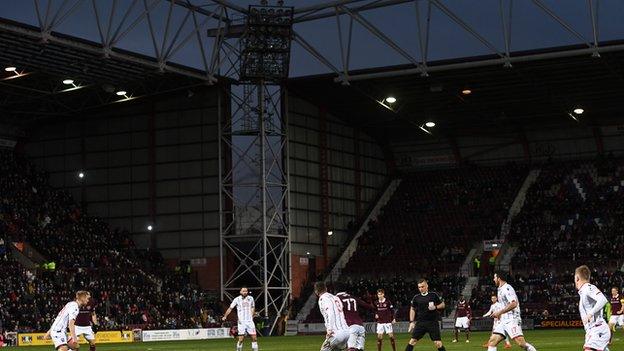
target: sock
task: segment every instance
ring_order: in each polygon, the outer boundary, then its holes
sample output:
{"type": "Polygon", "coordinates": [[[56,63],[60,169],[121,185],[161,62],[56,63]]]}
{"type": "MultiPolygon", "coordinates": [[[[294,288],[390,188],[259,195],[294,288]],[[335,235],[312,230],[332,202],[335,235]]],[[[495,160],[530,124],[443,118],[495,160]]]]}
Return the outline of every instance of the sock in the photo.
{"type": "Polygon", "coordinates": [[[488,346],[488,351],[497,351],[497,347],[495,346],[488,346]]]}
{"type": "Polygon", "coordinates": [[[455,328],[454,335],[455,336],[455,340],[459,339],[458,338],[458,330],[459,329],[455,328]]]}
{"type": "Polygon", "coordinates": [[[405,349],[405,351],[413,351],[414,347],[413,345],[408,344],[405,349]]]}
{"type": "Polygon", "coordinates": [[[391,338],[390,339],[390,340],[392,348],[393,351],[396,351],[395,338],[393,337],[391,338]]]}
{"type": "Polygon", "coordinates": [[[438,351],[446,351],[446,350],[444,346],[443,346],[439,348],[438,347],[438,351]]]}
{"type": "Polygon", "coordinates": [[[241,342],[237,342],[237,351],[242,351],[243,345],[243,343],[241,342]]]}
{"type": "Polygon", "coordinates": [[[89,351],[96,351],[96,346],[94,345],[89,347],[89,351]]]}
{"type": "Polygon", "coordinates": [[[526,343],[526,350],[529,351],[536,351],[536,348],[532,345],[528,343],[526,343]]]}
{"type": "Polygon", "coordinates": [[[381,351],[382,345],[382,341],[383,340],[379,339],[377,341],[377,350],[380,351],[381,351]]]}
{"type": "Polygon", "coordinates": [[[257,342],[253,342],[251,343],[252,349],[252,350],[257,351],[258,349],[258,344],[257,342]]]}

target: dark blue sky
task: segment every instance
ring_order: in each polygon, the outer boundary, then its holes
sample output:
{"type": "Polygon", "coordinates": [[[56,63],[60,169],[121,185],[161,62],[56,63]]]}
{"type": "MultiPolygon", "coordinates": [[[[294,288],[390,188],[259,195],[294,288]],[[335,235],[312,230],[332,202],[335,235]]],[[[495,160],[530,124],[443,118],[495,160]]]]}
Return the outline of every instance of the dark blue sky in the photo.
{"type": "MultiPolygon", "coordinates": [[[[531,0],[513,0],[513,7],[511,51],[515,51],[582,43],[549,17],[531,0]]],[[[432,12],[429,55],[429,60],[435,60],[493,53],[435,7],[432,12]]],[[[418,60],[421,56],[418,43],[415,4],[409,3],[367,12],[363,15],[418,60]]],[[[504,49],[498,0],[442,0],[445,6],[460,16],[500,50],[504,49]]],[[[394,52],[360,25],[354,24],[351,64],[352,69],[375,67],[407,63],[406,59],[394,52]]],[[[295,30],[333,62],[334,66],[340,66],[340,53],[336,17],[296,25],[295,30]]],[[[587,0],[543,0],[541,1],[588,40],[593,40],[587,0]]],[[[593,0],[598,2],[599,41],[604,41],[624,38],[624,0],[593,0]]],[[[56,29],[60,32],[95,41],[100,41],[91,1],[83,1],[75,13],[56,29]]],[[[148,55],[154,56],[154,49],[148,34],[147,24],[144,20],[119,41],[118,47],[148,55]]],[[[33,1],[0,1],[0,16],[34,25],[38,23],[33,1]]],[[[296,76],[330,72],[297,44],[293,44],[291,75],[296,76]]],[[[175,62],[201,69],[202,63],[196,41],[192,40],[170,59],[175,62]]],[[[164,0],[157,7],[152,17],[157,37],[163,38],[168,5],[164,0]]],[[[286,4],[298,7],[327,2],[329,0],[286,0],[286,4]]],[[[111,8],[112,0],[97,0],[98,11],[107,18],[111,8]]],[[[131,0],[119,0],[115,19],[119,21],[123,12],[130,4],[131,0]]],[[[182,22],[185,12],[181,7],[173,13],[172,26],[182,22]]],[[[236,4],[246,6],[260,1],[232,0],[236,4]]],[[[345,34],[348,23],[348,17],[342,15],[341,19],[345,34]]],[[[191,32],[190,20],[182,32],[182,36],[191,32]]],[[[61,0],[51,0],[53,9],[61,5],[61,0]]],[[[204,44],[208,51],[213,43],[208,38],[204,44]]],[[[420,1],[421,13],[425,12],[425,1],[420,1]]],[[[132,12],[136,16],[143,5],[139,0],[140,6],[132,12]]],[[[42,12],[47,7],[47,0],[42,0],[42,12]]],[[[211,2],[195,0],[195,4],[207,4],[211,2]]],[[[206,28],[216,26],[216,22],[211,22],[206,28]]],[[[508,5],[510,0],[503,0],[508,5]]]]}

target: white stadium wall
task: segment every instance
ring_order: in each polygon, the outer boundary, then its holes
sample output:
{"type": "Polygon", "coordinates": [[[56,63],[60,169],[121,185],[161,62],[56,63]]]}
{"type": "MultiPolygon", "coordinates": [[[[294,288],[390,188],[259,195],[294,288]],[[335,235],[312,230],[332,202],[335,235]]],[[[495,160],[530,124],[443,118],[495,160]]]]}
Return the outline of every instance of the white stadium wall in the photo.
{"type": "Polygon", "coordinates": [[[41,126],[32,132],[25,146],[26,154],[50,174],[50,181],[53,186],[69,189],[75,200],[86,204],[90,214],[102,217],[114,228],[123,228],[131,232],[137,245],[141,247],[149,247],[152,235],[146,229],[154,210],[154,243],[167,259],[219,256],[218,215],[217,88],[195,91],[191,98],[185,91],[176,96],[163,96],[130,104],[114,104],[99,112],[66,122],[61,120],[41,126]],[[81,180],[76,175],[82,169],[86,177],[81,180]],[[155,206],[151,208],[151,198],[155,206]]]}
{"type": "Polygon", "coordinates": [[[325,134],[327,156],[328,209],[329,215],[328,229],[335,234],[328,238],[328,257],[335,257],[347,239],[347,227],[350,221],[356,221],[358,202],[360,216],[365,214],[371,202],[375,200],[387,179],[387,167],[382,150],[377,142],[340,119],[327,112],[323,118],[321,108],[291,93],[288,98],[289,106],[289,124],[291,167],[291,235],[293,254],[302,255],[322,256],[322,202],[321,151],[323,147],[322,138],[325,134]],[[356,193],[356,189],[360,189],[359,200],[356,193]]]}

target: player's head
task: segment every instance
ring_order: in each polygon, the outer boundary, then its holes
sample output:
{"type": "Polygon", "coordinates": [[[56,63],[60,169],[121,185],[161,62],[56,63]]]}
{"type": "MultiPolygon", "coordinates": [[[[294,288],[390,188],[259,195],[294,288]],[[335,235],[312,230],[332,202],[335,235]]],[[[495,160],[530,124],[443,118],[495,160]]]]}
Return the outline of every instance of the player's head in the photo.
{"type": "Polygon", "coordinates": [[[496,286],[499,287],[506,283],[507,279],[507,275],[506,273],[499,270],[497,270],[494,274],[493,280],[496,286]]]}
{"type": "Polygon", "coordinates": [[[422,278],[418,280],[418,289],[421,294],[425,294],[428,293],[428,283],[426,279],[422,278]]]}
{"type": "Polygon", "coordinates": [[[491,301],[493,304],[497,302],[498,301],[497,294],[493,293],[492,295],[491,293],[491,301]]]}
{"type": "Polygon", "coordinates": [[[385,290],[381,288],[377,290],[377,295],[378,299],[383,299],[385,296],[385,290]]]}
{"type": "Polygon", "coordinates": [[[611,293],[613,297],[617,296],[619,292],[619,288],[617,287],[612,287],[611,292],[611,293]]]}
{"type": "Polygon", "coordinates": [[[577,290],[581,288],[585,283],[589,282],[591,276],[591,272],[588,266],[587,265],[583,265],[576,268],[574,277],[575,285],[577,290]]]}
{"type": "Polygon", "coordinates": [[[90,297],[90,293],[87,291],[81,290],[76,292],[76,301],[80,306],[84,306],[88,304],[90,297]]]}
{"type": "Polygon", "coordinates": [[[243,286],[245,287],[242,287],[240,291],[240,295],[244,298],[248,296],[249,292],[247,287],[243,286]]]}
{"type": "Polygon", "coordinates": [[[464,295],[459,295],[459,301],[461,302],[465,301],[465,299],[464,295]]]}
{"type": "Polygon", "coordinates": [[[314,291],[317,296],[319,296],[326,292],[327,292],[327,287],[324,281],[319,281],[314,284],[314,291]]]}

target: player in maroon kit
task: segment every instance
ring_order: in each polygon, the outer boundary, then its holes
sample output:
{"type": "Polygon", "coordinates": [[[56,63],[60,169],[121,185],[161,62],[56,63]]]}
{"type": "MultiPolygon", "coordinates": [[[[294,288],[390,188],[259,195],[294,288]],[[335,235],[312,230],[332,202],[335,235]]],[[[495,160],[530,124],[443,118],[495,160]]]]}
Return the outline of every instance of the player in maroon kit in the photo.
{"type": "Polygon", "coordinates": [[[613,332],[615,332],[618,326],[624,328],[624,297],[619,292],[619,288],[614,286],[611,290],[610,306],[611,308],[611,315],[609,319],[609,325],[613,332]]]}
{"type": "Polygon", "coordinates": [[[470,333],[470,323],[472,315],[471,308],[469,304],[465,299],[463,295],[460,295],[459,300],[457,303],[456,310],[455,334],[454,343],[458,341],[459,330],[462,329],[466,332],[466,343],[469,343],[470,333]]]}
{"type": "Polygon", "coordinates": [[[96,351],[96,345],[95,334],[97,333],[97,329],[98,325],[97,318],[95,311],[95,303],[93,299],[89,299],[89,303],[86,305],[80,307],[78,315],[75,322],[76,336],[84,335],[85,339],[90,343],[89,351],[96,351]]]}
{"type": "Polygon", "coordinates": [[[343,307],[343,311],[347,325],[349,326],[350,335],[347,343],[348,351],[363,351],[365,343],[365,330],[363,321],[358,311],[361,306],[372,311],[373,306],[364,302],[364,301],[345,292],[340,292],[335,295],[342,301],[343,307]]]}
{"type": "Polygon", "coordinates": [[[396,351],[395,338],[393,332],[392,324],[396,322],[395,316],[396,312],[391,302],[386,298],[384,289],[377,289],[377,295],[378,299],[373,302],[375,309],[375,319],[377,323],[377,347],[378,351],[381,351],[384,333],[388,334],[393,351],[396,351]]]}

